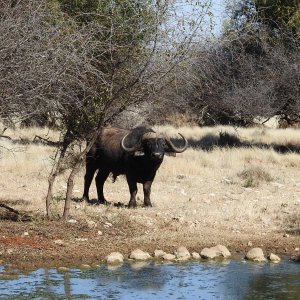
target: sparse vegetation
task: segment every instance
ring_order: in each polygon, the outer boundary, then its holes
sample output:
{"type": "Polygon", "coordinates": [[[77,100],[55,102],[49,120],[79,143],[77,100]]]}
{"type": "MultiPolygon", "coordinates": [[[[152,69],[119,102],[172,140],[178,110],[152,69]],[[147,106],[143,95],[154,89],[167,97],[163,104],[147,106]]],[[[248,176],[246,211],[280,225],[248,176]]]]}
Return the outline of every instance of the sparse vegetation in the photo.
{"type": "MultiPolygon", "coordinates": [[[[284,231],[295,233],[299,229],[300,209],[297,188],[300,184],[298,173],[300,158],[298,154],[292,153],[282,154],[268,148],[250,147],[221,147],[217,144],[209,151],[196,147],[188,149],[184,154],[179,154],[177,158],[166,157],[158,173],[152,189],[152,200],[154,207],[150,209],[142,209],[142,201],[138,199],[138,209],[130,210],[119,204],[128,204],[128,187],[124,178],[119,177],[115,183],[108,180],[105,186],[105,195],[115,206],[95,206],[77,201],[82,197],[84,168],[76,175],[71,212],[71,219],[78,221],[74,225],[67,223],[66,232],[55,221],[48,223],[39,217],[45,213],[44,199],[46,195],[47,179],[54,148],[44,145],[25,145],[11,144],[11,151],[1,150],[2,158],[0,162],[1,201],[22,212],[26,212],[39,220],[38,224],[33,223],[20,225],[10,224],[17,229],[13,233],[19,235],[28,230],[33,234],[50,238],[50,242],[59,238],[65,239],[71,243],[65,249],[76,255],[81,248],[71,240],[78,237],[89,237],[89,254],[96,250],[98,255],[107,255],[106,243],[96,238],[99,230],[103,232],[105,239],[109,239],[111,251],[115,250],[114,245],[125,250],[134,245],[144,245],[144,249],[151,249],[157,245],[162,245],[164,249],[172,249],[172,245],[184,244],[191,249],[223,241],[235,249],[243,249],[250,239],[254,243],[267,245],[272,248],[275,240],[279,241],[282,252],[287,246],[291,253],[297,243],[297,235],[287,240],[281,236],[284,231]],[[127,243],[119,244],[126,235],[127,243]],[[12,152],[16,147],[20,152],[16,155],[12,152]],[[89,225],[88,221],[94,221],[96,225],[89,225]],[[108,222],[113,225],[104,225],[108,222]]],[[[243,142],[256,143],[256,138],[261,142],[272,144],[272,138],[288,143],[298,143],[300,133],[290,130],[282,130],[266,129],[264,136],[255,135],[256,129],[235,128],[229,127],[203,128],[179,128],[165,126],[155,128],[176,138],[178,132],[182,133],[191,141],[199,141],[207,135],[218,137],[220,132],[237,132],[243,142]]],[[[56,217],[61,214],[66,186],[67,173],[61,173],[57,179],[57,184],[54,190],[54,212],[56,217]]],[[[91,199],[97,196],[94,182],[91,187],[91,199]]],[[[140,186],[137,198],[143,199],[140,186]]],[[[15,132],[16,136],[22,136],[21,132],[15,132]]],[[[43,131],[34,133],[43,136],[43,131]]],[[[4,213],[0,207],[0,214],[4,213]]]]}
{"type": "Polygon", "coordinates": [[[261,167],[257,166],[252,166],[245,168],[242,172],[238,173],[238,176],[243,179],[243,186],[246,187],[257,187],[259,186],[261,182],[269,182],[273,180],[272,176],[261,167]]]}

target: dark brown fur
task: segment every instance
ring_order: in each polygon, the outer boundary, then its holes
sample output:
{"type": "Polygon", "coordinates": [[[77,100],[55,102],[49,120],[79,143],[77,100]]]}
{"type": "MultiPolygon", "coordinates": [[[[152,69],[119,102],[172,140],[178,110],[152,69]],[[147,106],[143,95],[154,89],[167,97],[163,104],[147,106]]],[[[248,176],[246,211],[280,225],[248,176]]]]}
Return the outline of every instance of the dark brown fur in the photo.
{"type": "Polygon", "coordinates": [[[103,191],[103,187],[106,180],[111,172],[115,180],[121,174],[125,174],[129,187],[130,195],[129,207],[136,207],[137,183],[143,183],[144,199],[144,206],[152,206],[150,198],[151,186],[157,171],[162,162],[165,153],[173,153],[174,151],[162,136],[156,134],[152,129],[145,127],[138,127],[132,130],[128,130],[119,128],[104,128],[99,135],[99,137],[87,155],[86,162],[86,171],[85,178],[83,199],[89,202],[89,188],[94,175],[97,170],[96,183],[98,198],[99,203],[107,203],[103,191]],[[121,141],[126,136],[124,143],[126,147],[138,146],[135,151],[129,152],[124,150],[121,145],[121,141]]]}

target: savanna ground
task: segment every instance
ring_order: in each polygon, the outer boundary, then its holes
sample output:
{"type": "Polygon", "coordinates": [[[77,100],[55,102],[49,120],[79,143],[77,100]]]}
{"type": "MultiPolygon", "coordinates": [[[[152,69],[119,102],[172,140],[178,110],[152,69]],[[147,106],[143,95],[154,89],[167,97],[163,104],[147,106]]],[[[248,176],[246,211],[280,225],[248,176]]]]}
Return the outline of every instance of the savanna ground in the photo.
{"type": "MultiPolygon", "coordinates": [[[[83,263],[90,264],[99,263],[110,252],[119,251],[126,256],[137,247],[151,253],[157,248],[171,253],[180,245],[186,246],[190,251],[200,252],[202,248],[219,244],[226,245],[233,254],[242,255],[253,246],[262,247],[266,255],[271,252],[282,255],[299,255],[300,240],[299,236],[300,224],[300,152],[300,130],[292,129],[273,129],[261,128],[235,129],[231,127],[197,128],[180,127],[176,128],[165,126],[156,129],[175,137],[178,131],[188,138],[192,146],[185,152],[174,157],[165,157],[152,187],[152,198],[153,208],[142,208],[142,188],[138,194],[138,209],[131,209],[113,204],[127,204],[129,200],[129,193],[125,179],[120,176],[114,184],[110,178],[105,185],[106,198],[113,203],[109,206],[85,204],[79,201],[73,201],[71,211],[71,222],[49,221],[45,219],[45,198],[47,190],[47,181],[55,148],[39,144],[17,144],[5,139],[1,141],[0,202],[33,217],[31,221],[20,220],[13,220],[15,214],[0,206],[0,262],[20,268],[33,268],[45,266],[75,266],[83,263]],[[233,142],[235,147],[226,147],[226,141],[233,142]]],[[[54,215],[62,214],[68,173],[59,176],[56,183],[55,198],[51,209],[54,215]]],[[[58,134],[47,129],[24,129],[5,133],[15,139],[32,140],[36,134],[54,140],[58,138],[58,134]]],[[[82,197],[84,166],[77,177],[74,192],[74,200],[82,197]]],[[[96,190],[93,182],[90,193],[91,198],[96,198],[96,190]]]]}

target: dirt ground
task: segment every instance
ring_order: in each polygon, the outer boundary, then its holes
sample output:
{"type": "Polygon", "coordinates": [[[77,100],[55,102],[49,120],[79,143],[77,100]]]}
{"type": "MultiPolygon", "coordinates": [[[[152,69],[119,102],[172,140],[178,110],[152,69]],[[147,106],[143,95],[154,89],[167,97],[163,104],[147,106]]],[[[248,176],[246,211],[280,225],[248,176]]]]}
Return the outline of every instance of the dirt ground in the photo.
{"type": "Polygon", "coordinates": [[[38,220],[27,222],[1,221],[0,250],[1,264],[7,265],[7,271],[16,269],[23,270],[32,270],[40,267],[79,266],[83,264],[95,265],[101,263],[108,254],[114,251],[120,251],[126,258],[132,250],[138,248],[153,254],[155,249],[161,249],[172,254],[181,245],[186,246],[190,252],[194,251],[199,252],[204,248],[220,244],[226,245],[234,257],[243,257],[248,250],[253,247],[262,247],[266,255],[272,252],[281,255],[290,256],[299,254],[299,234],[284,234],[280,232],[261,232],[251,231],[251,224],[242,231],[235,231],[222,225],[207,226],[204,221],[196,224],[173,217],[161,215],[158,208],[148,208],[147,217],[143,216],[144,208],[137,208],[131,216],[129,209],[125,208],[113,208],[113,210],[129,210],[120,214],[120,218],[112,224],[104,219],[97,221],[73,220],[69,222],[38,220]],[[148,215],[151,210],[151,219],[148,215]]]}
{"type": "MultiPolygon", "coordinates": [[[[91,205],[78,201],[82,195],[84,168],[80,171],[76,179],[70,219],[68,222],[45,220],[45,198],[47,190],[47,180],[51,167],[53,148],[40,145],[20,145],[8,144],[4,146],[12,150],[2,152],[0,162],[0,202],[32,217],[29,222],[24,218],[16,221],[16,215],[0,205],[0,263],[6,266],[6,270],[20,269],[28,270],[40,267],[77,266],[84,264],[100,264],[112,251],[119,251],[126,257],[136,248],[153,253],[157,248],[172,253],[180,246],[186,246],[190,252],[195,251],[199,253],[203,248],[221,244],[227,247],[233,255],[242,258],[251,247],[261,247],[266,257],[271,253],[289,257],[300,254],[300,154],[292,152],[282,154],[273,149],[253,147],[216,147],[209,151],[192,147],[176,157],[166,157],[156,177],[152,187],[152,208],[142,208],[143,194],[139,186],[137,209],[129,209],[118,204],[127,204],[129,200],[128,188],[124,178],[120,176],[114,184],[111,179],[105,183],[105,196],[113,205],[91,205]]],[[[300,135],[300,131],[287,131],[259,129],[239,130],[239,137],[250,143],[292,143],[297,146],[300,135]]],[[[217,140],[219,132],[231,129],[209,128],[172,129],[175,135],[179,131],[192,141],[199,144],[217,140]]],[[[68,173],[59,176],[55,185],[54,198],[51,209],[55,217],[62,214],[68,173]]],[[[90,192],[91,199],[97,198],[94,182],[90,192]]]]}

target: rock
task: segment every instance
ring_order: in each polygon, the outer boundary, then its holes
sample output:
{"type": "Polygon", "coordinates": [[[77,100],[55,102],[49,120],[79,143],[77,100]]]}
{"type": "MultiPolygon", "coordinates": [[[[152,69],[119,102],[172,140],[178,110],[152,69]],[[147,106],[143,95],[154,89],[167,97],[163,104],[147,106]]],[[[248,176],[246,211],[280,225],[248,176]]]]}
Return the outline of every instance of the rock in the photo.
{"type": "Polygon", "coordinates": [[[77,223],[77,220],[73,219],[69,219],[67,222],[71,224],[73,224],[77,223]]]}
{"type": "Polygon", "coordinates": [[[286,233],[285,234],[284,232],[283,237],[287,237],[287,239],[290,235],[286,233]]]}
{"type": "Polygon", "coordinates": [[[106,262],[109,264],[118,264],[123,263],[124,259],[123,255],[119,252],[114,252],[110,253],[107,257],[106,255],[106,262]]]}
{"type": "Polygon", "coordinates": [[[10,255],[14,253],[14,250],[10,248],[9,249],[8,248],[6,252],[8,252],[6,253],[10,255]]]}
{"type": "Polygon", "coordinates": [[[78,242],[84,242],[88,241],[88,238],[75,238],[75,241],[78,242]]]}
{"type": "Polygon", "coordinates": [[[24,232],[23,234],[24,238],[25,236],[29,236],[29,233],[28,232],[24,232]]]}
{"type": "Polygon", "coordinates": [[[300,262],[300,255],[295,255],[290,258],[290,259],[295,262],[300,262]]]}
{"type": "Polygon", "coordinates": [[[202,258],[208,259],[212,259],[220,257],[227,258],[231,256],[231,254],[227,248],[225,246],[221,245],[219,245],[209,248],[204,248],[201,252],[200,254],[202,258]]]}
{"type": "Polygon", "coordinates": [[[176,253],[174,253],[177,259],[181,261],[182,261],[190,259],[191,256],[189,252],[186,247],[181,246],[174,252],[176,253]]]}
{"type": "Polygon", "coordinates": [[[66,267],[58,267],[57,270],[59,272],[68,272],[70,269],[66,267]]]}
{"type": "Polygon", "coordinates": [[[139,249],[136,249],[132,251],[129,257],[129,258],[137,260],[146,260],[151,258],[150,254],[139,249]]]}
{"type": "Polygon", "coordinates": [[[81,264],[79,268],[82,270],[87,270],[91,269],[91,266],[87,264],[81,264]]]}
{"type": "Polygon", "coordinates": [[[276,263],[280,262],[281,258],[280,260],[280,257],[272,253],[268,256],[268,258],[271,262],[276,263]]]}
{"type": "Polygon", "coordinates": [[[97,233],[99,235],[103,235],[103,232],[99,230],[97,233]]]}
{"type": "Polygon", "coordinates": [[[56,240],[54,240],[54,243],[60,246],[63,246],[64,245],[64,241],[60,239],[56,240]]]}
{"type": "Polygon", "coordinates": [[[111,224],[113,223],[108,222],[105,222],[104,227],[107,228],[114,226],[111,224]]]}
{"type": "Polygon", "coordinates": [[[88,220],[87,223],[88,227],[92,229],[93,228],[97,227],[97,223],[91,220],[88,220]]]}
{"type": "Polygon", "coordinates": [[[199,260],[201,258],[200,254],[196,252],[192,252],[191,256],[192,256],[193,259],[199,260]]]}
{"type": "Polygon", "coordinates": [[[266,261],[266,257],[265,259],[264,254],[262,250],[263,249],[256,247],[258,248],[253,248],[250,250],[248,252],[245,257],[246,259],[257,262],[262,262],[266,261]]]}
{"type": "Polygon", "coordinates": [[[229,250],[224,246],[222,245],[218,245],[212,248],[216,248],[224,258],[227,258],[231,256],[231,254],[229,250]]]}
{"type": "Polygon", "coordinates": [[[253,244],[250,240],[247,244],[247,246],[252,247],[253,245],[253,244]]]}
{"type": "Polygon", "coordinates": [[[163,257],[166,253],[162,250],[155,250],[154,252],[154,256],[155,258],[159,258],[163,257]]]}
{"type": "Polygon", "coordinates": [[[172,254],[167,254],[169,253],[165,254],[162,258],[167,261],[171,261],[176,259],[176,256],[172,254]]]}

